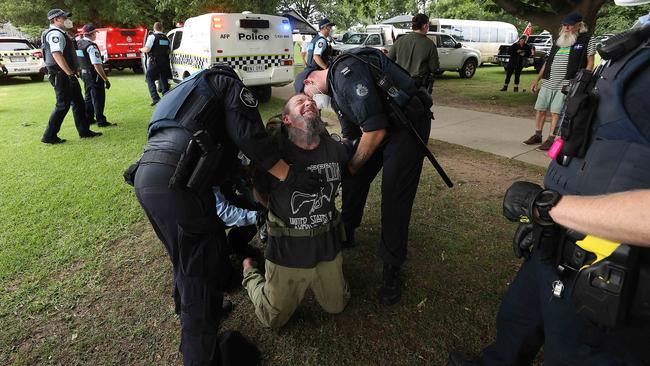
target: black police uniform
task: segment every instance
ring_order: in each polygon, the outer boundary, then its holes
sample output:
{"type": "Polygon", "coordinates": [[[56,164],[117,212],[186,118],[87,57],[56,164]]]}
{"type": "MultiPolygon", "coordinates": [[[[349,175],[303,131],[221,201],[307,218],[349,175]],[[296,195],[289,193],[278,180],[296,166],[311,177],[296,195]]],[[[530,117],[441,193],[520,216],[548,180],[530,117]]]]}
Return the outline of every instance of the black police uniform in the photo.
{"type": "Polygon", "coordinates": [[[153,32],[154,42],[148,54],[148,65],[146,73],[146,79],[151,98],[153,102],[160,100],[156,87],[155,82],[157,79],[159,81],[160,89],[163,96],[169,89],[169,80],[171,76],[170,60],[169,56],[170,50],[170,42],[165,34],[153,32]]]}
{"type": "Polygon", "coordinates": [[[318,70],[322,69],[319,64],[314,61],[314,52],[316,48],[323,48],[323,51],[320,55],[324,62],[329,66],[333,52],[333,48],[329,43],[326,37],[319,32],[316,37],[313,38],[308,49],[307,60],[307,66],[314,69],[318,70]]]}
{"type": "MultiPolygon", "coordinates": [[[[348,235],[360,225],[370,185],[382,167],[381,234],[379,249],[379,255],[385,264],[399,266],[405,261],[407,252],[408,231],[412,207],[419,181],[423,162],[423,154],[420,147],[414,138],[389,112],[386,98],[377,86],[371,67],[356,58],[343,54],[336,59],[328,70],[329,91],[333,94],[332,105],[337,114],[341,124],[343,137],[350,140],[360,139],[362,133],[385,129],[387,133],[381,145],[353,177],[344,180],[342,186],[342,216],[348,235]]],[[[409,74],[379,51],[370,48],[347,51],[361,57],[365,54],[388,75],[397,86],[409,95],[407,114],[420,136],[427,140],[429,135],[431,126],[430,97],[423,93],[417,93],[417,88],[409,74]],[[424,107],[423,103],[428,103],[428,107],[424,107]],[[420,97],[428,100],[421,101],[420,97]]]]}
{"type": "Polygon", "coordinates": [[[103,79],[96,71],[91,61],[89,53],[89,47],[94,46],[95,57],[101,57],[99,54],[99,47],[93,41],[83,38],[77,41],[77,51],[78,59],[81,71],[81,77],[84,83],[85,105],[86,114],[90,119],[94,115],[99,127],[107,125],[107,120],[104,114],[106,92],[105,91],[105,84],[103,79]]]}
{"type": "Polygon", "coordinates": [[[149,123],[148,142],[136,172],[134,183],[136,195],[156,233],[165,246],[173,265],[174,283],[174,297],[181,324],[181,349],[185,365],[210,365],[219,363],[218,340],[217,334],[222,301],[222,289],[230,268],[225,257],[225,226],[216,214],[215,199],[211,187],[220,183],[238,163],[237,154],[241,150],[262,169],[270,169],[279,159],[279,155],[265,131],[257,107],[257,101],[252,93],[245,88],[232,69],[224,67],[201,71],[177,86],[162,98],[149,123]],[[201,188],[190,189],[180,185],[170,189],[170,180],[175,174],[180,156],[187,149],[194,132],[205,130],[215,146],[220,145],[220,159],[207,170],[207,182],[201,188]]]}
{"type": "Polygon", "coordinates": [[[62,55],[71,69],[75,70],[77,66],[77,59],[74,39],[73,41],[65,32],[55,27],[51,27],[42,33],[42,40],[45,65],[48,71],[48,78],[55,91],[56,99],[56,105],[49,119],[48,124],[42,139],[43,142],[55,142],[59,139],[57,135],[60,129],[64,119],[72,104],[72,107],[75,125],[80,137],[90,137],[96,134],[89,129],[89,122],[86,114],[84,101],[79,83],[76,77],[71,78],[59,67],[53,57],[47,37],[52,32],[56,33],[52,38],[58,42],[65,42],[65,46],[62,55]]]}
{"type": "MultiPolygon", "coordinates": [[[[497,317],[497,335],[495,343],[483,350],[481,365],[530,365],[543,344],[545,365],[635,365],[650,364],[650,352],[647,351],[650,331],[650,307],[647,294],[650,290],[650,254],[648,249],[633,249],[641,251],[639,268],[645,273],[645,281],[639,280],[633,298],[622,300],[639,307],[630,311],[627,323],[606,331],[593,320],[579,315],[573,302],[580,301],[589,307],[600,305],[593,299],[602,298],[601,293],[595,297],[581,300],[574,283],[580,279],[575,271],[565,270],[562,274],[557,268],[568,268],[566,263],[573,263],[573,268],[581,268],[582,262],[588,255],[577,246],[573,240],[560,236],[565,231],[557,226],[543,229],[530,259],[524,263],[503,299],[497,317]],[[645,295],[645,302],[634,300],[645,295]],[[639,315],[645,311],[645,318],[639,315]]],[[[650,32],[646,32],[644,44],[623,55],[604,64],[594,90],[598,99],[592,135],[584,158],[573,157],[565,166],[554,160],[550,165],[545,177],[545,186],[563,194],[582,195],[594,195],[650,188],[650,97],[646,89],[650,80],[650,49],[646,44],[650,32]]]]}

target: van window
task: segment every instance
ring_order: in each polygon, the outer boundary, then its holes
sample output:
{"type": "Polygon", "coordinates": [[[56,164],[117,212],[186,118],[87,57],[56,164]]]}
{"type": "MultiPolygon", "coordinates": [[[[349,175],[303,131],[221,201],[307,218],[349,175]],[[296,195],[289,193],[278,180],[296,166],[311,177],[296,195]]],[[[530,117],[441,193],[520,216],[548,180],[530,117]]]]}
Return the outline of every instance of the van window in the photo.
{"type": "Polygon", "coordinates": [[[443,48],[454,48],[456,43],[450,36],[444,35],[440,35],[440,47],[443,48]]]}
{"type": "Polygon", "coordinates": [[[174,33],[173,38],[172,50],[175,50],[180,47],[183,33],[182,31],[178,31],[174,33]]]}
{"type": "Polygon", "coordinates": [[[379,34],[372,34],[368,36],[366,43],[366,45],[370,46],[374,46],[381,45],[381,41],[380,36],[379,34]]]}

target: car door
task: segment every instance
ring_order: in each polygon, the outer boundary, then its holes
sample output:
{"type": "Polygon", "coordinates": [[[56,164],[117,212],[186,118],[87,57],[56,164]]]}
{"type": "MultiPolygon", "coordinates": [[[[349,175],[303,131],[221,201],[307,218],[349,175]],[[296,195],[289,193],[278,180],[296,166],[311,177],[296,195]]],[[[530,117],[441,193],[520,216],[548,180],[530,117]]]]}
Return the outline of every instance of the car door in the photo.
{"type": "Polygon", "coordinates": [[[448,70],[454,70],[458,69],[462,66],[463,62],[464,52],[462,48],[458,47],[458,43],[449,35],[442,34],[439,35],[440,39],[440,43],[445,51],[445,65],[446,66],[442,67],[443,63],[441,59],[441,67],[448,70]]]}

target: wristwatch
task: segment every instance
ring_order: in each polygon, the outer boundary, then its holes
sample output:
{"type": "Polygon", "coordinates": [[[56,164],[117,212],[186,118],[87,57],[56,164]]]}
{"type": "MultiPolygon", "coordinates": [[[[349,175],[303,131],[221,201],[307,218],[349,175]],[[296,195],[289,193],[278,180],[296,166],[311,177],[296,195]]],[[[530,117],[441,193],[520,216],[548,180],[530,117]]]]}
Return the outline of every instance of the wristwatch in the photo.
{"type": "Polygon", "coordinates": [[[558,192],[553,190],[547,189],[540,192],[536,197],[533,203],[534,208],[536,208],[538,213],[536,219],[537,223],[544,226],[549,226],[554,224],[554,222],[549,213],[549,212],[560,200],[563,196],[558,192]]]}

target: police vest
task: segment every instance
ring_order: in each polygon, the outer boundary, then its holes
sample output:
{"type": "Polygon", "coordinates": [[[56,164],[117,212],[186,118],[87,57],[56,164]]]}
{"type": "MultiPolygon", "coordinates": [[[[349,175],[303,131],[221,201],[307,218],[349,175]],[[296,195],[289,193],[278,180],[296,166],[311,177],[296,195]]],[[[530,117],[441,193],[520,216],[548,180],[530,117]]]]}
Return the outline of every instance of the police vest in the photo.
{"type": "Polygon", "coordinates": [[[93,45],[98,50],[98,46],[93,42],[89,40],[83,38],[77,41],[77,48],[76,53],[79,65],[81,69],[90,72],[95,72],[95,70],[88,53],[88,48],[93,45]]]}
{"type": "MultiPolygon", "coordinates": [[[[587,49],[591,36],[587,33],[583,33],[578,36],[575,44],[571,46],[566,74],[564,79],[568,80],[573,79],[578,71],[586,66],[587,62],[587,49]]],[[[560,48],[554,43],[545,64],[549,66],[545,68],[543,78],[548,80],[550,78],[551,66],[554,58],[560,48]]]]}
{"type": "Polygon", "coordinates": [[[75,46],[75,42],[64,32],[57,28],[49,28],[43,32],[41,37],[43,48],[45,66],[51,71],[62,71],[62,70],[55,61],[50,48],[49,42],[47,42],[47,35],[51,32],[59,32],[61,39],[65,39],[66,44],[62,54],[69,67],[74,70],[77,65],[76,59],[77,59],[75,46]]]}
{"type": "Polygon", "coordinates": [[[330,63],[330,57],[332,53],[332,48],[331,46],[325,37],[320,34],[313,38],[311,42],[308,50],[307,61],[307,66],[314,68],[321,69],[321,68],[313,59],[315,47],[319,41],[325,42],[327,46],[320,56],[327,65],[331,64],[330,63]]]}
{"type": "MultiPolygon", "coordinates": [[[[601,64],[600,76],[597,80],[593,93],[597,95],[598,102],[587,149],[583,157],[575,156],[564,166],[553,159],[544,180],[545,186],[566,195],[596,195],[650,188],[650,119],[647,114],[650,103],[650,96],[647,92],[647,86],[650,81],[650,50],[647,46],[650,35],[650,28],[646,28],[643,43],[626,54],[601,64]]],[[[611,318],[617,314],[621,314],[620,309],[629,307],[634,316],[650,319],[650,293],[647,287],[650,283],[650,250],[629,246],[620,246],[627,251],[625,258],[638,258],[636,270],[632,269],[624,284],[629,287],[626,291],[629,298],[622,292],[618,294],[619,300],[609,302],[604,295],[582,296],[590,291],[589,280],[583,281],[586,277],[581,271],[573,293],[578,312],[588,317],[600,314],[601,318],[611,318]]]]}
{"type": "Polygon", "coordinates": [[[170,43],[169,39],[164,34],[160,33],[153,33],[154,41],[149,53],[149,56],[155,60],[158,64],[164,63],[169,64],[170,43]]]}

